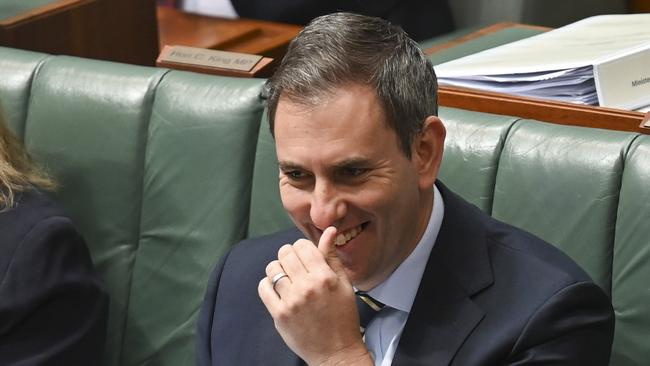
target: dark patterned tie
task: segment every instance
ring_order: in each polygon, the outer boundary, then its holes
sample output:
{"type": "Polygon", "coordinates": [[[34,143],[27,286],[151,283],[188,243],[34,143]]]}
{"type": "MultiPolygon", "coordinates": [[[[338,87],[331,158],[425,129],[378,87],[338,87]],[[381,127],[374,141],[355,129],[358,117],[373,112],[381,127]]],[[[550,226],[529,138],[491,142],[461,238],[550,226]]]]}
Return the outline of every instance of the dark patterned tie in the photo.
{"type": "Polygon", "coordinates": [[[367,294],[360,291],[355,291],[357,305],[360,321],[360,331],[363,336],[365,334],[365,330],[367,326],[373,318],[385,305],[382,303],[374,299],[367,294]]]}

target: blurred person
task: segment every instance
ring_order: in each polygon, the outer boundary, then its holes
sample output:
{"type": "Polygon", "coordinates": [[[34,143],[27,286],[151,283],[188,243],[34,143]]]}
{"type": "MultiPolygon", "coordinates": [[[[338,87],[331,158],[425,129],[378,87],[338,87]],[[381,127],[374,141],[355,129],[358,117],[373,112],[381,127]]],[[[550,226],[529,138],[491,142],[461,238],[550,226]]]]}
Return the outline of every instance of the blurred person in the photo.
{"type": "Polygon", "coordinates": [[[95,272],[88,248],[72,222],[49,196],[47,192],[55,189],[55,183],[40,169],[32,161],[22,145],[9,129],[0,108],[0,365],[100,365],[103,357],[108,312],[108,296],[102,283],[95,272]]]}
{"type": "Polygon", "coordinates": [[[317,16],[342,11],[380,17],[402,27],[414,40],[421,41],[454,30],[454,24],[451,10],[446,0],[359,0],[276,0],[272,1],[264,0],[182,0],[179,7],[186,11],[222,17],[233,18],[240,17],[304,25],[317,16]]]}

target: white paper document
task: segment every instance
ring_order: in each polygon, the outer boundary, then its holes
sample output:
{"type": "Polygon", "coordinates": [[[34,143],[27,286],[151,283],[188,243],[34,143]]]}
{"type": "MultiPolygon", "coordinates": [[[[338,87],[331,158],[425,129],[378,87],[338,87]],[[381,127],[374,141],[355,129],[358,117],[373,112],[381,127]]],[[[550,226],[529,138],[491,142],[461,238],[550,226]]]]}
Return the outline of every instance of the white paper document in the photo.
{"type": "Polygon", "coordinates": [[[585,104],[631,109],[650,104],[650,14],[624,14],[596,16],[544,33],[464,57],[436,66],[436,71],[440,84],[464,87],[585,104]]]}

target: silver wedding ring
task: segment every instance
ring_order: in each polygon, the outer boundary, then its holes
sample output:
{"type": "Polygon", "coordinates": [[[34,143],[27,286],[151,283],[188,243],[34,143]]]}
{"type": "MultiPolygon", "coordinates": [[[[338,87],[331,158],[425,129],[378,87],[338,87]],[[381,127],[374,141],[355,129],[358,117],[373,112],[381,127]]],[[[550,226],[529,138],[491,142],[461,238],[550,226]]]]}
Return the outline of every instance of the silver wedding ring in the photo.
{"type": "Polygon", "coordinates": [[[275,288],[276,288],[276,284],[282,279],[289,276],[287,274],[283,272],[280,272],[273,276],[272,281],[271,279],[273,289],[277,292],[275,288]]]}

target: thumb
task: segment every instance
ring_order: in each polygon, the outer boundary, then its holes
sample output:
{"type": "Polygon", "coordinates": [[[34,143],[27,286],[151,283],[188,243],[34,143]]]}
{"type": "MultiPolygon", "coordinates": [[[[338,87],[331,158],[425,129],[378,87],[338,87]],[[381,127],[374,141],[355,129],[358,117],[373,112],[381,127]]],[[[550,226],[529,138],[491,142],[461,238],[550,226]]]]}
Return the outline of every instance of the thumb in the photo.
{"type": "Polygon", "coordinates": [[[344,271],[344,267],[337,255],[335,248],[335,241],[337,233],[337,229],[331,225],[323,232],[321,236],[318,244],[318,248],[325,258],[328,264],[337,275],[347,278],[347,276],[344,271]]]}

